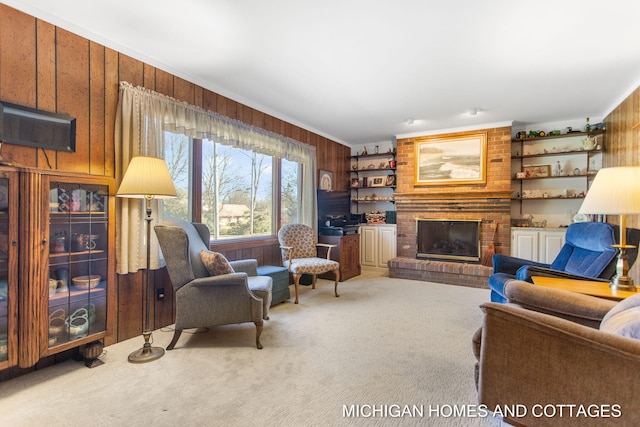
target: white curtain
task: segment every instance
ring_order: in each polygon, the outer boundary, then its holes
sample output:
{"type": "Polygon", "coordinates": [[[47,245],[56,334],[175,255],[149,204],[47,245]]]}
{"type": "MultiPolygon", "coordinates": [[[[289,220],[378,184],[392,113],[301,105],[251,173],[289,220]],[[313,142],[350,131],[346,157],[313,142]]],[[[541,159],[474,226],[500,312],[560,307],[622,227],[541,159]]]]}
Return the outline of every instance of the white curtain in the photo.
{"type": "MultiPolygon", "coordinates": [[[[138,155],[164,157],[163,134],[165,130],[200,139],[207,139],[227,145],[297,162],[302,165],[302,176],[300,222],[317,228],[316,171],[316,148],[282,136],[203,109],[141,87],[134,87],[126,82],[121,82],[120,86],[115,135],[116,165],[116,182],[120,183],[131,158],[138,155]]],[[[117,198],[116,258],[118,274],[126,274],[146,267],[145,216],[143,200],[117,198]]],[[[161,263],[155,233],[151,233],[151,269],[161,268],[161,263]]],[[[155,199],[152,206],[155,225],[161,216],[161,207],[155,199]]]]}

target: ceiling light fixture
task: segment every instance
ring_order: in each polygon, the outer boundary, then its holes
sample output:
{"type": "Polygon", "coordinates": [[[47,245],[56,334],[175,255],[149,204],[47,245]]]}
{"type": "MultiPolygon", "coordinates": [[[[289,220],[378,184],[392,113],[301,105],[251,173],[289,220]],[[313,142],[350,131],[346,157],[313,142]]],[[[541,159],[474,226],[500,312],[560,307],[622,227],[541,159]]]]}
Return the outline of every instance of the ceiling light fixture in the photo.
{"type": "Polygon", "coordinates": [[[477,115],[478,112],[482,110],[479,108],[473,108],[468,111],[469,115],[473,116],[477,115]]]}
{"type": "Polygon", "coordinates": [[[406,119],[405,123],[408,125],[410,125],[414,124],[414,120],[413,118],[410,118],[406,119]]]}

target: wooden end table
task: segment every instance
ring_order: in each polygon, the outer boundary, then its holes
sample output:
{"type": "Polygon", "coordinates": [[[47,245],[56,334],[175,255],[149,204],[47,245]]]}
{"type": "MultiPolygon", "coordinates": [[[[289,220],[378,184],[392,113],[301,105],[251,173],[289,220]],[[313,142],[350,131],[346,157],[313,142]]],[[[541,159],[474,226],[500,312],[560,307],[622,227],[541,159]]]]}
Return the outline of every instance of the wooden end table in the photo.
{"type": "Polygon", "coordinates": [[[558,289],[619,301],[631,296],[635,295],[639,292],[624,291],[620,290],[612,290],[609,286],[608,282],[589,281],[573,279],[560,278],[537,276],[531,276],[535,285],[549,288],[558,289]]]}

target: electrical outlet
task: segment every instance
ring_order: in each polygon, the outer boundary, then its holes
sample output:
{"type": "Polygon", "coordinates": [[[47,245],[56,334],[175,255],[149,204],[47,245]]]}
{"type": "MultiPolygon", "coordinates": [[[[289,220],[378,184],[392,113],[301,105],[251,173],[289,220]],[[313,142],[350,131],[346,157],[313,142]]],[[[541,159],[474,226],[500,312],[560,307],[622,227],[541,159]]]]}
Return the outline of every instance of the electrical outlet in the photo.
{"type": "Polygon", "coordinates": [[[161,301],[165,299],[165,295],[164,288],[157,288],[156,291],[156,299],[159,301],[161,301]]]}

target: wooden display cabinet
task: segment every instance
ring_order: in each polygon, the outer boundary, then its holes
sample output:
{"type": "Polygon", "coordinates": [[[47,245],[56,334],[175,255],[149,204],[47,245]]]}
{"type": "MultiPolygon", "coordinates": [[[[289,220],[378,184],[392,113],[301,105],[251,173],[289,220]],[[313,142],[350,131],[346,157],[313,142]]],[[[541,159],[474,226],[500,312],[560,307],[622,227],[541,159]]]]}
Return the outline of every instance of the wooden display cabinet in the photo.
{"type": "Polygon", "coordinates": [[[0,168],[0,346],[6,333],[6,357],[0,352],[0,370],[16,365],[25,369],[36,364],[41,359],[98,340],[104,340],[107,345],[115,342],[115,294],[112,286],[115,281],[114,236],[114,182],[112,178],[17,168],[0,168]],[[88,282],[73,280],[83,275],[95,280],[88,282]],[[2,196],[8,194],[8,205],[3,209],[2,196]],[[7,287],[6,295],[3,300],[2,286],[6,281],[7,287]]]}
{"type": "Polygon", "coordinates": [[[18,302],[18,280],[18,252],[17,241],[18,227],[17,223],[18,213],[18,174],[12,171],[0,170],[0,370],[17,364],[18,358],[18,348],[17,344],[18,330],[17,316],[18,302]]]}

